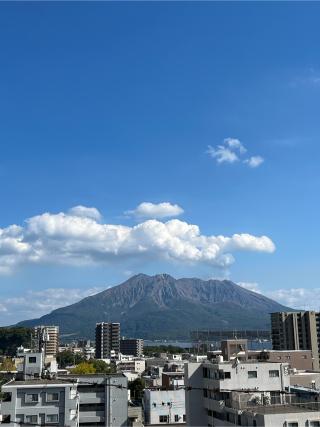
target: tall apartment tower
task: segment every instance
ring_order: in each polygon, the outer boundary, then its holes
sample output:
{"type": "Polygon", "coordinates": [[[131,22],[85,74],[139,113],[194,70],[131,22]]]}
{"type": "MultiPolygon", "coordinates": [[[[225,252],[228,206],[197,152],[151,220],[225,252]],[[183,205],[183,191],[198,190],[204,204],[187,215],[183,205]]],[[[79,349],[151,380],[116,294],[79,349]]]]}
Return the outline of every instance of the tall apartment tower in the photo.
{"type": "Polygon", "coordinates": [[[281,312],[271,313],[271,324],[272,344],[274,350],[311,350],[314,361],[314,369],[319,370],[320,336],[320,313],[313,311],[304,311],[302,312],[281,312]]]}
{"type": "Polygon", "coordinates": [[[120,342],[120,350],[122,354],[127,355],[131,355],[136,357],[140,357],[143,355],[144,343],[143,339],[127,339],[123,338],[120,342]]]}
{"type": "Polygon", "coordinates": [[[59,348],[59,326],[35,326],[32,332],[31,341],[31,346],[33,351],[41,353],[43,349],[45,356],[56,356],[58,352],[59,348]]]}
{"type": "Polygon", "coordinates": [[[99,359],[109,358],[114,351],[117,355],[120,351],[120,323],[110,323],[102,322],[96,324],[96,328],[95,333],[96,344],[95,357],[99,359]]]}

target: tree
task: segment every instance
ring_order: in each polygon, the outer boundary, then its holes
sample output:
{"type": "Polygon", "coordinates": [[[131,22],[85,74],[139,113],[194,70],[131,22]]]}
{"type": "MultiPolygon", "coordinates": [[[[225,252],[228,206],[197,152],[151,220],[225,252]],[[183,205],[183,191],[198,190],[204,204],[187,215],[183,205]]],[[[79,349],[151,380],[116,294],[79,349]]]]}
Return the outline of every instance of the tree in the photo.
{"type": "Polygon", "coordinates": [[[86,362],[80,362],[76,367],[71,370],[71,373],[76,374],[92,374],[96,373],[96,371],[92,363],[86,362]]]}
{"type": "Polygon", "coordinates": [[[131,395],[131,398],[135,400],[142,400],[143,394],[143,392],[145,388],[145,383],[144,379],[140,378],[136,378],[135,380],[129,382],[128,387],[130,391],[131,395]]]}
{"type": "Polygon", "coordinates": [[[110,374],[116,372],[115,365],[113,364],[108,364],[102,360],[94,360],[89,363],[93,363],[92,364],[95,369],[95,372],[98,373],[110,374]]]}
{"type": "Polygon", "coordinates": [[[75,354],[71,351],[70,350],[66,350],[59,353],[58,352],[57,358],[57,362],[60,368],[64,368],[67,366],[73,365],[77,365],[80,363],[85,361],[85,359],[83,355],[79,354],[75,354]]]}
{"type": "Polygon", "coordinates": [[[23,327],[0,327],[0,354],[5,354],[9,356],[15,356],[18,347],[23,346],[28,348],[30,346],[31,334],[31,329],[23,327]]]}
{"type": "Polygon", "coordinates": [[[0,371],[16,371],[16,367],[14,363],[11,358],[5,358],[0,365],[0,371]]]}

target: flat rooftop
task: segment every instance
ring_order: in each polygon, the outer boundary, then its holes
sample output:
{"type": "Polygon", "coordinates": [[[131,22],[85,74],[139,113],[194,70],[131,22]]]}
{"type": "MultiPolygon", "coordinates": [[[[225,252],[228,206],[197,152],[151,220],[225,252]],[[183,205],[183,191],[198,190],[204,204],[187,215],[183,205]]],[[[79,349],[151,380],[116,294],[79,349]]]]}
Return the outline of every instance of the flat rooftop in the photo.
{"type": "Polygon", "coordinates": [[[282,404],[284,405],[279,405],[257,406],[250,408],[250,407],[245,409],[245,411],[250,412],[252,412],[260,414],[281,414],[285,413],[289,414],[291,413],[314,412],[320,412],[320,408],[316,406],[314,406],[314,410],[312,407],[306,405],[300,404],[302,405],[282,404]]]}
{"type": "Polygon", "coordinates": [[[72,384],[75,382],[76,378],[70,379],[69,381],[67,377],[66,380],[55,379],[49,380],[51,379],[40,379],[24,380],[26,381],[20,380],[14,380],[8,383],[4,384],[4,386],[25,386],[23,385],[29,386],[33,386],[31,385],[37,386],[41,386],[46,385],[50,386],[61,385],[72,384]]]}

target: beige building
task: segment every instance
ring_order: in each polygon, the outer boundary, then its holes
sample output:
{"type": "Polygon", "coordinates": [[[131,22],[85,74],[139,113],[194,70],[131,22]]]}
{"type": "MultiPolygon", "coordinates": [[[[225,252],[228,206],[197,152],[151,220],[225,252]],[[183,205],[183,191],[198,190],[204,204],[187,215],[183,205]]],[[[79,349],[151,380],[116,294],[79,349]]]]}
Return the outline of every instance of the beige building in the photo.
{"type": "Polygon", "coordinates": [[[31,341],[33,351],[41,353],[43,349],[45,356],[56,356],[59,350],[59,326],[46,326],[42,325],[34,327],[32,334],[31,341]]]}
{"type": "Polygon", "coordinates": [[[298,370],[317,370],[315,366],[315,360],[311,350],[272,350],[256,351],[248,350],[247,360],[252,360],[288,363],[290,368],[298,370]]]}
{"type": "Polygon", "coordinates": [[[302,312],[281,312],[271,313],[272,343],[274,350],[311,350],[314,360],[314,369],[318,370],[319,368],[320,331],[320,313],[313,311],[304,311],[302,312]]]}

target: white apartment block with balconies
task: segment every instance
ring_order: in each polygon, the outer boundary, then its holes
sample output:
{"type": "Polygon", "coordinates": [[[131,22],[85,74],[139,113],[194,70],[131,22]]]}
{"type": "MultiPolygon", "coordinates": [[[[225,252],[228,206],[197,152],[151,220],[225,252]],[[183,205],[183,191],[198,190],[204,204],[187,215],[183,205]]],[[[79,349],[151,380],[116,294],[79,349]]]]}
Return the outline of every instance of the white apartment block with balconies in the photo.
{"type": "Polygon", "coordinates": [[[207,426],[211,427],[224,426],[299,427],[320,427],[320,419],[319,404],[315,402],[301,405],[294,394],[288,392],[290,385],[289,365],[285,363],[259,362],[255,361],[249,362],[239,362],[236,358],[233,362],[216,361],[218,362],[190,363],[185,365],[186,405],[186,420],[188,426],[207,426]]]}

